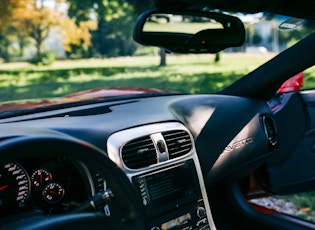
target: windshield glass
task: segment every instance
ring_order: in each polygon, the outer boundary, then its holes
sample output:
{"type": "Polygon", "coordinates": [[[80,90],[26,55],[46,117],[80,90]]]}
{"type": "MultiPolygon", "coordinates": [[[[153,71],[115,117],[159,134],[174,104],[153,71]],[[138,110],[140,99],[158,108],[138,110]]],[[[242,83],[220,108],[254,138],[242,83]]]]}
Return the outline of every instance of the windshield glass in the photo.
{"type": "MultiPolygon", "coordinates": [[[[215,54],[194,54],[190,55],[178,54],[168,54],[162,49],[155,47],[145,47],[135,43],[132,37],[133,27],[138,16],[147,6],[136,4],[131,4],[127,1],[118,0],[92,1],[66,0],[6,0],[0,15],[0,54],[1,58],[0,71],[0,94],[1,102],[29,99],[58,98],[73,94],[72,101],[77,92],[95,89],[109,88],[126,92],[125,86],[129,92],[121,95],[133,95],[137,89],[155,89],[193,94],[200,93],[214,93],[226,87],[298,41],[314,30],[314,24],[307,21],[288,21],[288,17],[261,13],[252,15],[234,14],[244,22],[246,30],[246,43],[240,47],[227,49],[215,54]]],[[[304,88],[314,88],[315,69],[311,68],[304,72],[304,88]]],[[[156,15],[155,19],[162,23],[177,24],[178,18],[167,15],[156,15]]],[[[80,97],[85,95],[90,98],[121,96],[120,92],[113,94],[109,93],[105,94],[101,93],[85,94],[79,93],[80,97]]],[[[195,26],[201,18],[192,18],[190,23],[195,26]]],[[[2,110],[19,109],[18,107],[7,107],[2,110]]],[[[145,90],[137,93],[153,93],[145,90]]]]}

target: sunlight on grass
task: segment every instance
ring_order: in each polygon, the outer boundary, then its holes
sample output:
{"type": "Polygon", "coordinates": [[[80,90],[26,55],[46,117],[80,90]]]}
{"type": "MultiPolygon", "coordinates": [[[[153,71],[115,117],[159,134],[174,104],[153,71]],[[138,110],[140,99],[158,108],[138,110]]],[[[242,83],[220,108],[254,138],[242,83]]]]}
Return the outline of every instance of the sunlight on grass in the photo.
{"type": "Polygon", "coordinates": [[[164,32],[177,33],[181,33],[194,34],[200,31],[212,28],[213,29],[218,29],[216,28],[222,29],[223,27],[221,23],[216,22],[212,21],[204,22],[194,22],[188,21],[190,22],[184,22],[182,21],[180,22],[177,21],[173,23],[172,22],[168,23],[163,23],[149,22],[145,23],[143,30],[143,31],[148,32],[164,32]]]}
{"type": "MultiPolygon", "coordinates": [[[[0,65],[0,96],[2,101],[30,98],[58,97],[79,91],[96,88],[109,87],[135,87],[154,88],[180,92],[195,93],[212,93],[220,90],[254,69],[258,66],[272,58],[273,54],[262,55],[236,54],[222,53],[220,63],[214,63],[214,55],[205,54],[203,55],[167,55],[167,66],[163,67],[159,67],[159,56],[150,56],[128,57],[96,59],[56,61],[52,66],[36,66],[26,63],[9,63],[0,65]]],[[[305,73],[307,85],[315,85],[311,82],[315,79],[315,71],[311,70],[305,73]]]]}
{"type": "Polygon", "coordinates": [[[314,89],[315,87],[315,66],[314,66],[310,68],[304,72],[304,84],[303,89],[314,89]]]}

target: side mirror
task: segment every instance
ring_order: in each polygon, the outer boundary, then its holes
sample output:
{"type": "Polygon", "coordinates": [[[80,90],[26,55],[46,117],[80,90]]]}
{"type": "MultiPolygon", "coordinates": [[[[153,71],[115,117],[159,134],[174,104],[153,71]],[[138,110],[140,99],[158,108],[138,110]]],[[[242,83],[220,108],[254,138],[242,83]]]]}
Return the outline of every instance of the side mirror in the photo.
{"type": "Polygon", "coordinates": [[[243,23],[238,18],[220,13],[201,11],[168,12],[155,10],[151,10],[142,14],[138,19],[134,29],[134,40],[142,45],[153,46],[157,46],[165,49],[171,52],[182,53],[216,53],[228,47],[236,47],[242,45],[245,39],[245,31],[243,23]]]}
{"type": "Polygon", "coordinates": [[[303,86],[304,76],[303,72],[300,73],[292,77],[283,83],[279,89],[278,89],[277,93],[283,93],[288,92],[299,91],[303,86]]]}

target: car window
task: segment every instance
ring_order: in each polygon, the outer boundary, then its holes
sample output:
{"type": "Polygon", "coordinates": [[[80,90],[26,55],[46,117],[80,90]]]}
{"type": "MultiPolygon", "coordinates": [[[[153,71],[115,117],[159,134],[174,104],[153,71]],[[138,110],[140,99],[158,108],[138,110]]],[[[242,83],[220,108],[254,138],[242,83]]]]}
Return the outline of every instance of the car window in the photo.
{"type": "MultiPolygon", "coordinates": [[[[312,31],[313,23],[306,22],[294,30],[285,30],[277,28],[287,17],[263,14],[245,15],[237,15],[245,24],[247,33],[245,44],[240,47],[227,49],[217,54],[199,55],[189,55],[167,54],[159,48],[141,46],[135,43],[132,38],[133,25],[140,11],[130,3],[125,3],[120,6],[121,1],[115,1],[107,6],[97,3],[80,5],[76,0],[60,1],[43,0],[40,5],[37,1],[30,0],[20,4],[17,10],[6,16],[11,19],[1,25],[0,53],[3,61],[0,67],[0,91],[1,101],[54,97],[60,97],[84,90],[107,87],[130,87],[153,88],[186,93],[214,93],[222,89],[276,55],[279,52],[290,46],[312,31]],[[36,28],[44,28],[36,32],[36,28]]],[[[313,88],[314,70],[310,69],[305,72],[304,88],[313,88]]],[[[158,18],[164,23],[176,23],[177,19],[165,20],[158,18]]]]}
{"type": "Polygon", "coordinates": [[[311,192],[296,193],[298,194],[267,197],[265,198],[251,199],[250,202],[260,206],[262,206],[268,209],[272,209],[277,211],[277,212],[285,214],[306,220],[315,223],[315,208],[314,203],[315,195],[315,191],[309,191],[311,192]]]}

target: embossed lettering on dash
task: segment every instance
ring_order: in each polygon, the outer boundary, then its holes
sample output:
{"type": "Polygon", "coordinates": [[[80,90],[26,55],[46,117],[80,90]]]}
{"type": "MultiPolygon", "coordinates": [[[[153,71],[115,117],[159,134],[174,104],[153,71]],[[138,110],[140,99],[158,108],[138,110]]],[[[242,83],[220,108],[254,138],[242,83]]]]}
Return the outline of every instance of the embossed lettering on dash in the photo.
{"type": "Polygon", "coordinates": [[[253,137],[249,137],[245,139],[243,139],[241,140],[230,144],[225,148],[224,152],[231,152],[235,150],[243,147],[254,142],[254,138],[253,137]]]}

